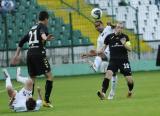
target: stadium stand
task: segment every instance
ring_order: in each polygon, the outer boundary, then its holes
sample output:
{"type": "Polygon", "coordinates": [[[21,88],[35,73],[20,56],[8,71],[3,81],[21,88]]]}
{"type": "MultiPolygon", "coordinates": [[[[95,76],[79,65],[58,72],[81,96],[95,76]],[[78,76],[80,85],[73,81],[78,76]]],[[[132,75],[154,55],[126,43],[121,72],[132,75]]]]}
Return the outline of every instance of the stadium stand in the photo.
{"type": "MultiPolygon", "coordinates": [[[[128,2],[126,3],[130,6],[120,6],[117,4],[121,1],[120,0],[114,1],[114,7],[113,5],[114,10],[113,15],[116,15],[115,16],[116,20],[125,22],[127,28],[130,29],[134,29],[135,34],[137,32],[135,22],[136,24],[136,17],[135,13],[136,13],[135,9],[138,8],[138,18],[139,30],[139,34],[142,34],[145,41],[156,40],[160,40],[160,34],[159,36],[160,27],[159,29],[160,25],[159,18],[160,18],[159,14],[159,10],[157,5],[155,4],[155,0],[131,0],[128,2]]],[[[112,15],[112,12],[111,3],[109,0],[108,3],[104,0],[101,0],[101,2],[99,2],[99,7],[106,10],[109,15],[112,15]]]]}
{"type": "MultiPolygon", "coordinates": [[[[51,64],[67,62],[71,62],[71,43],[70,33],[69,14],[70,10],[72,12],[73,32],[74,56],[76,62],[81,62],[80,55],[79,51],[85,52],[93,48],[93,44],[96,45],[97,41],[98,32],[96,32],[90,17],[90,12],[93,7],[97,7],[98,5],[103,9],[104,13],[102,19],[105,24],[108,21],[113,21],[111,15],[112,17],[112,12],[110,0],[106,2],[106,0],[74,0],[76,1],[70,0],[16,0],[16,10],[15,14],[7,14],[8,33],[9,45],[9,49],[14,51],[17,46],[17,43],[19,40],[32,25],[36,23],[37,15],[39,11],[44,10],[48,10],[51,17],[49,24],[49,31],[55,36],[55,40],[47,43],[47,47],[52,48],[48,50],[47,54],[51,63],[51,64]],[[62,51],[66,51],[67,55],[61,52],[62,51]],[[79,1],[79,6],[77,6],[77,1],[79,1]],[[68,4],[65,4],[61,1],[64,1],[68,4]],[[76,8],[80,8],[78,12],[76,8]],[[87,48],[80,47],[82,46],[87,48]],[[84,15],[88,17],[84,17],[84,15]],[[68,59],[65,57],[69,57],[68,59]]],[[[131,7],[127,6],[119,6],[119,0],[113,1],[114,7],[114,14],[115,18],[114,22],[121,21],[125,22],[126,26],[129,30],[124,30],[129,36],[131,40],[133,49],[133,58],[134,60],[137,56],[138,51],[136,34],[136,24],[135,26],[136,20],[135,11],[131,7]]],[[[147,34],[148,28],[146,27],[146,23],[150,23],[146,17],[149,16],[153,20],[152,23],[159,23],[158,20],[153,19],[160,17],[158,12],[155,17],[148,13],[150,11],[146,10],[146,14],[144,14],[143,19],[139,25],[143,25],[143,29],[139,27],[140,34],[143,34],[140,32],[147,32],[140,38],[146,38],[145,36],[149,37],[156,38],[158,34],[154,33],[160,28],[155,25],[153,26],[151,34],[147,34]]],[[[151,52],[154,46],[150,47],[147,43],[143,42],[143,40],[140,40],[141,53],[151,52]]],[[[4,22],[1,15],[0,18],[0,32],[0,38],[1,36],[0,42],[5,43],[4,32],[4,22]]],[[[6,44],[1,44],[0,46],[0,50],[5,52],[6,44]]],[[[9,51],[9,60],[12,56],[9,51]]],[[[150,2],[149,5],[146,9],[150,9],[150,2]]],[[[25,45],[25,49],[29,46],[25,45]]],[[[0,62],[3,62],[4,57],[0,62]]],[[[134,4],[131,2],[130,0],[130,4],[134,4]]],[[[25,50],[23,54],[26,54],[25,50]]],[[[156,6],[153,3],[152,5],[156,6]]],[[[140,6],[139,4],[136,6],[140,6]]]]}
{"type": "MultiPolygon", "coordinates": [[[[54,11],[55,14],[63,19],[65,23],[68,23],[69,21],[68,19],[69,15],[68,17],[69,11],[73,8],[77,9],[77,0],[64,0],[67,4],[67,5],[66,5],[62,3],[62,0],[37,0],[39,5],[47,7],[48,9],[54,11]],[[72,7],[68,7],[70,6],[71,6],[72,7]],[[66,6],[68,5],[69,5],[69,6],[66,6]]],[[[92,22],[91,22],[87,19],[85,18],[77,12],[72,11],[72,15],[73,29],[76,30],[80,30],[83,36],[84,35],[89,37],[91,42],[92,42],[95,46],[97,42],[96,39],[97,41],[98,32],[96,32],[92,22]]],[[[80,12],[86,15],[86,16],[90,16],[90,12],[92,8],[92,6],[88,5],[83,1],[85,0],[79,0],[80,12]]],[[[106,18],[105,21],[106,23],[106,18]]]]}
{"type": "MultiPolygon", "coordinates": [[[[38,12],[42,10],[46,10],[46,8],[38,5],[36,0],[27,0],[27,3],[26,0],[16,0],[16,12],[13,14],[6,14],[8,31],[9,47],[9,49],[13,50],[16,48],[16,44],[19,40],[26,32],[27,29],[28,31],[30,27],[31,28],[32,25],[36,24],[38,12]]],[[[69,24],[65,24],[62,18],[58,17],[56,17],[53,11],[49,11],[50,16],[51,16],[49,24],[49,29],[51,34],[52,33],[55,37],[55,41],[53,41],[49,44],[47,44],[47,47],[60,47],[69,46],[71,45],[70,32],[70,26],[69,24]]],[[[92,43],[84,36],[83,36],[79,30],[73,30],[74,46],[92,45],[92,43]],[[81,41],[82,40],[84,41],[81,41]],[[79,42],[80,41],[82,42],[79,42]]],[[[4,40],[4,21],[2,15],[0,17],[0,25],[3,25],[1,26],[0,27],[0,38],[2,38],[1,41],[4,40]]],[[[0,46],[0,49],[2,50],[5,48],[2,46],[0,46]]],[[[27,47],[26,45],[25,47],[27,47]]]]}
{"type": "MultiPolygon", "coordinates": [[[[68,17],[67,9],[72,8],[77,9],[77,0],[73,1],[74,0],[57,0],[59,1],[51,0],[38,0],[38,4],[43,5],[41,6],[46,6],[48,9],[53,10],[56,15],[63,18],[64,22],[68,22],[68,18],[65,17],[68,17]],[[66,5],[61,2],[61,1],[65,1],[69,6],[66,5]],[[62,9],[64,10],[59,10],[62,9]],[[64,11],[65,8],[65,13],[64,11]]],[[[77,12],[72,12],[73,18],[73,28],[81,31],[83,35],[85,35],[89,36],[91,42],[96,46],[98,33],[96,32],[94,28],[93,23],[92,23],[87,19],[82,16],[77,12]],[[78,19],[80,20],[77,20],[78,19]]],[[[97,7],[100,3],[105,4],[107,3],[108,4],[105,0],[79,0],[79,4],[80,8],[79,7],[80,12],[84,14],[86,16],[91,19],[90,14],[90,12],[93,7],[97,7]]],[[[129,35],[131,39],[133,47],[133,49],[136,49],[137,44],[136,35],[131,31],[126,31],[129,35]]],[[[141,52],[151,51],[151,49],[147,44],[142,41],[140,41],[141,47],[142,45],[141,52]]],[[[101,19],[104,23],[108,21],[112,22],[112,18],[106,14],[106,16],[104,12],[104,17],[101,19]]],[[[117,2],[113,3],[116,4],[117,2]]],[[[106,6],[105,7],[106,9],[106,6]]],[[[104,11],[105,13],[105,10],[104,11]]]]}

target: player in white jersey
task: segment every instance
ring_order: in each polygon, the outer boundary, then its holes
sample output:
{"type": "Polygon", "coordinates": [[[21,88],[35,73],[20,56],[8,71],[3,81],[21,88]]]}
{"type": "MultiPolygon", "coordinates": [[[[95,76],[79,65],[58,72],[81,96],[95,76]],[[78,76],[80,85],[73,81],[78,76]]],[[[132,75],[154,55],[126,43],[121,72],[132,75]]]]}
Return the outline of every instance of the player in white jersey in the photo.
{"type": "Polygon", "coordinates": [[[10,102],[9,104],[10,108],[14,110],[16,112],[22,112],[31,111],[35,111],[39,110],[42,105],[42,100],[41,91],[39,87],[37,88],[38,92],[38,96],[39,96],[38,100],[34,100],[32,97],[32,93],[33,83],[31,79],[27,78],[21,76],[20,71],[21,70],[19,66],[17,69],[17,81],[23,83],[24,85],[24,86],[18,93],[15,89],[14,91],[11,81],[11,78],[7,70],[8,69],[3,69],[3,71],[6,83],[6,87],[8,94],[10,98],[10,102]]]}
{"type": "MultiPolygon", "coordinates": [[[[103,49],[104,45],[104,41],[106,37],[110,34],[114,32],[114,26],[110,23],[108,22],[106,27],[104,27],[103,22],[99,20],[95,22],[95,26],[96,30],[100,33],[97,40],[97,49],[95,50],[91,50],[89,53],[81,55],[84,57],[89,57],[96,56],[94,60],[94,62],[90,61],[89,60],[89,64],[91,64],[92,69],[96,72],[100,70],[102,72],[106,72],[106,67],[107,69],[110,54],[108,46],[107,48],[106,48],[104,53],[102,54],[96,54],[98,53],[103,49]]],[[[108,99],[113,99],[113,98],[115,94],[115,89],[117,81],[117,77],[115,73],[112,78],[111,85],[111,90],[108,96],[108,99]]]]}

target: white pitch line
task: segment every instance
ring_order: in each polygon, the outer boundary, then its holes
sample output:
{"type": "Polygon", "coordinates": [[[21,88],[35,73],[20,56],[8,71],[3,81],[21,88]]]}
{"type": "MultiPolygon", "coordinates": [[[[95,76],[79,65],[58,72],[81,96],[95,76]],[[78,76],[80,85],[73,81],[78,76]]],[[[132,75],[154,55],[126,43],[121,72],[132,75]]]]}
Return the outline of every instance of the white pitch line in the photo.
{"type": "MultiPolygon", "coordinates": [[[[6,92],[6,89],[2,90],[0,90],[0,93],[6,92]]],[[[23,86],[16,86],[18,87],[14,87],[14,89],[17,89],[23,86]]]]}

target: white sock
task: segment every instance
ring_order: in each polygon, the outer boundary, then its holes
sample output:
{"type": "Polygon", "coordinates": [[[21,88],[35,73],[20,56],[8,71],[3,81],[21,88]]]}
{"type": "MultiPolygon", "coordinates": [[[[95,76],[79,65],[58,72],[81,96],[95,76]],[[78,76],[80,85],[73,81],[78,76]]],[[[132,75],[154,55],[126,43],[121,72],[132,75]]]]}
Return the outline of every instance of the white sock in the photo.
{"type": "Polygon", "coordinates": [[[111,80],[111,93],[115,93],[115,91],[117,80],[117,76],[113,76],[111,80]]]}
{"type": "Polygon", "coordinates": [[[6,89],[8,87],[12,87],[12,85],[10,77],[7,77],[6,80],[6,89]]]}
{"type": "Polygon", "coordinates": [[[95,65],[97,72],[102,62],[102,60],[100,56],[96,56],[94,61],[94,65],[95,65]]]}
{"type": "Polygon", "coordinates": [[[108,62],[104,61],[103,60],[100,66],[100,72],[105,73],[107,69],[108,65],[108,62]]]}
{"type": "Polygon", "coordinates": [[[25,84],[28,79],[28,77],[23,77],[19,75],[17,77],[17,81],[22,83],[25,84]]]}

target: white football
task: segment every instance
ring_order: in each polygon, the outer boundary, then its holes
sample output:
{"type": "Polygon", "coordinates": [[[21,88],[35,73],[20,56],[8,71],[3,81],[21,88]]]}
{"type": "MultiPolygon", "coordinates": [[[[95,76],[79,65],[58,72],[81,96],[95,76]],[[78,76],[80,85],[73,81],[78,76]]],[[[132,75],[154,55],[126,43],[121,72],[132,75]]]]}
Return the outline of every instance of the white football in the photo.
{"type": "Polygon", "coordinates": [[[93,10],[92,8],[91,15],[94,19],[100,19],[102,16],[102,10],[98,8],[94,8],[93,10]]]}

